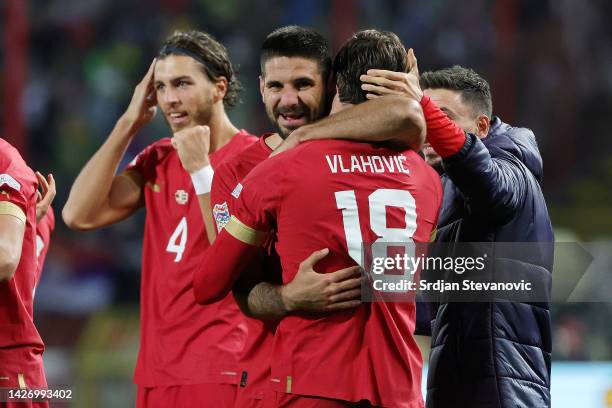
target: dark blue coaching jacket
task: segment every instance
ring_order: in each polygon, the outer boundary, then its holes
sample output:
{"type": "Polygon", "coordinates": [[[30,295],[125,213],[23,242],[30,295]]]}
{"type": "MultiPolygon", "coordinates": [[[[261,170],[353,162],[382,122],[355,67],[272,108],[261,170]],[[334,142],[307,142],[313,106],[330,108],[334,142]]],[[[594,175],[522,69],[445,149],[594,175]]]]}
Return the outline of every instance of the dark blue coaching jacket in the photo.
{"type": "MultiPolygon", "coordinates": [[[[432,346],[429,365],[426,405],[430,408],[507,408],[522,407],[529,408],[550,406],[551,330],[548,300],[530,303],[508,302],[440,303],[431,323],[432,346]]],[[[437,242],[553,242],[553,233],[545,201],[539,184],[542,177],[542,161],[534,135],[529,129],[512,127],[494,116],[488,136],[481,140],[468,133],[465,145],[459,152],[443,160],[444,173],[442,177],[444,189],[443,205],[439,216],[437,242]]],[[[527,261],[519,259],[511,260],[511,270],[529,275],[531,280],[538,281],[550,292],[553,257],[553,244],[541,246],[527,261]]]]}

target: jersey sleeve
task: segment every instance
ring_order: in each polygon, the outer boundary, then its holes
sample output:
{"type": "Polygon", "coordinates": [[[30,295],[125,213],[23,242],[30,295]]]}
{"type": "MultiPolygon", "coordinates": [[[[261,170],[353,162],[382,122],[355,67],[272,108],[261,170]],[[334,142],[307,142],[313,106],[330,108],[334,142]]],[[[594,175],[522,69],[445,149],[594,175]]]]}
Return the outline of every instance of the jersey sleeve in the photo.
{"type": "Polygon", "coordinates": [[[25,193],[25,183],[11,167],[6,165],[5,160],[0,163],[0,215],[12,215],[25,223],[28,206],[28,198],[25,193]]]}
{"type": "Polygon", "coordinates": [[[421,105],[425,116],[427,128],[427,140],[431,145],[435,152],[443,158],[449,157],[457,153],[463,148],[466,142],[466,133],[458,126],[428,97],[424,96],[421,100],[421,105]]]}
{"type": "Polygon", "coordinates": [[[136,171],[140,173],[144,173],[144,169],[148,158],[152,151],[154,147],[153,145],[150,145],[145,148],[133,158],[131,162],[125,167],[124,171],[136,171]]]}
{"type": "Polygon", "coordinates": [[[276,220],[282,199],[282,189],[287,177],[287,173],[284,164],[289,153],[285,153],[266,160],[257,166],[245,179],[243,183],[238,185],[233,193],[237,198],[235,213],[231,218],[226,228],[230,234],[237,239],[250,245],[261,246],[265,242],[267,236],[276,228],[276,220]]]}
{"type": "Polygon", "coordinates": [[[55,219],[53,207],[49,207],[49,209],[45,216],[37,224],[37,234],[36,252],[39,266],[39,270],[41,270],[45,260],[47,252],[49,248],[50,240],[51,235],[55,227],[55,219]]]}
{"type": "Polygon", "coordinates": [[[194,275],[193,288],[196,301],[201,304],[208,304],[216,302],[226,297],[230,292],[236,281],[245,270],[261,253],[261,248],[247,244],[228,233],[227,229],[223,229],[215,240],[213,244],[204,254],[203,259],[194,275]]]}
{"type": "Polygon", "coordinates": [[[167,138],[162,138],[156,142],[147,146],[133,158],[131,162],[125,167],[124,171],[135,171],[140,173],[145,179],[155,173],[155,167],[159,162],[166,155],[168,150],[172,150],[169,139],[167,138]]]}
{"type": "Polygon", "coordinates": [[[274,157],[266,160],[253,169],[245,179],[243,183],[238,183],[230,193],[231,200],[226,201],[230,203],[235,200],[236,214],[231,216],[225,227],[220,232],[213,244],[204,254],[204,258],[194,276],[194,292],[196,300],[200,303],[207,304],[223,299],[227,295],[241,275],[252,267],[254,263],[260,261],[263,254],[262,248],[274,226],[280,200],[280,187],[283,183],[281,162],[274,157]]]}
{"type": "Polygon", "coordinates": [[[145,182],[152,182],[156,179],[157,167],[160,162],[167,156],[169,152],[173,150],[169,138],[163,138],[159,140],[143,149],[124,169],[123,174],[127,176],[131,179],[138,185],[140,185],[134,173],[138,173],[145,182]]]}
{"type": "Polygon", "coordinates": [[[211,189],[211,207],[216,227],[218,232],[222,230],[227,224],[234,209],[234,203],[235,199],[231,194],[236,182],[236,178],[230,166],[222,164],[215,172],[211,189]],[[234,186],[231,186],[233,180],[234,186]]]}

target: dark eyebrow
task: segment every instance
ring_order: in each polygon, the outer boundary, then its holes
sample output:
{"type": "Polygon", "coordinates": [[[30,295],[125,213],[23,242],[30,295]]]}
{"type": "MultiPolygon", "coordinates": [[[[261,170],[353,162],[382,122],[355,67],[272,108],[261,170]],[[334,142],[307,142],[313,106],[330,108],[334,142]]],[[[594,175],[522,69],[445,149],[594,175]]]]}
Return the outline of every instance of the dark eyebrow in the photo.
{"type": "Polygon", "coordinates": [[[315,84],[315,80],[312,78],[307,76],[303,76],[303,77],[296,78],[293,82],[298,84],[301,83],[311,84],[315,84]]]}
{"type": "MultiPolygon", "coordinates": [[[[170,83],[171,84],[175,86],[182,81],[193,82],[193,78],[187,75],[177,77],[173,78],[169,81],[170,83]]],[[[163,81],[157,80],[154,81],[154,86],[157,87],[161,85],[165,85],[163,81]]]]}
{"type": "Polygon", "coordinates": [[[265,85],[268,87],[275,86],[282,87],[283,85],[280,81],[272,80],[268,80],[270,81],[266,81],[265,85]]]}
{"type": "Polygon", "coordinates": [[[192,81],[192,79],[190,76],[184,75],[183,76],[175,77],[177,78],[173,78],[169,81],[172,83],[177,83],[183,81],[192,81]]]}

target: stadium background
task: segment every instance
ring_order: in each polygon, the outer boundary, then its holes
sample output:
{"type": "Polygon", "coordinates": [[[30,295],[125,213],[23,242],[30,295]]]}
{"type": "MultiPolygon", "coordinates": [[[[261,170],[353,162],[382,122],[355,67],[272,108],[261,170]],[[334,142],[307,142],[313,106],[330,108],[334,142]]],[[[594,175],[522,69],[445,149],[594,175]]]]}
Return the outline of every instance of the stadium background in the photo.
{"type": "MultiPolygon", "coordinates": [[[[49,384],[54,388],[74,388],[73,407],[130,407],[136,390],[131,381],[138,344],[138,297],[141,241],[144,212],[115,226],[95,232],[77,233],[68,230],[58,217],[77,172],[107,136],[165,37],[176,29],[201,29],[211,33],[227,46],[245,89],[241,105],[229,113],[236,124],[255,133],[270,129],[258,92],[259,46],[267,33],[280,25],[297,24],[314,27],[330,39],[335,51],[353,31],[371,27],[395,31],[407,46],[415,48],[421,72],[456,64],[473,67],[492,83],[494,112],[510,123],[534,129],[544,159],[545,175],[543,186],[558,241],[591,241],[599,278],[587,283],[580,301],[553,304],[554,361],[552,390],[554,407],[612,407],[612,276],[612,215],[612,140],[609,129],[612,101],[612,2],[605,0],[480,0],[458,1],[447,0],[381,1],[357,0],[308,1],[250,0],[154,0],[148,1],[104,0],[1,0],[0,5],[0,135],[16,145],[34,168],[55,175],[58,191],[54,206],[58,220],[42,280],[36,293],[36,321],[47,347],[45,358],[49,384]],[[589,291],[599,291],[595,301],[589,301],[589,291]]],[[[170,133],[160,115],[131,145],[124,165],[145,145],[170,133]]],[[[571,256],[557,253],[556,278],[571,270],[571,256]]]]}

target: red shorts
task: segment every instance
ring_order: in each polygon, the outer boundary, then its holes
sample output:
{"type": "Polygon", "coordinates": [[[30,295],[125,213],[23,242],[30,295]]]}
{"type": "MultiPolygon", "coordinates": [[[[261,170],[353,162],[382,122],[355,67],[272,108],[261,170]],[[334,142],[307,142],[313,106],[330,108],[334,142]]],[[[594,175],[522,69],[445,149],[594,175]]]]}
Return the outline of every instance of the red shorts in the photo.
{"type": "Polygon", "coordinates": [[[260,398],[246,397],[237,396],[234,407],[232,408],[268,408],[265,404],[265,400],[260,398]]]}
{"type": "Polygon", "coordinates": [[[49,403],[47,402],[40,402],[24,401],[22,402],[0,402],[0,408],[49,408],[49,403]]]}
{"type": "MultiPolygon", "coordinates": [[[[2,349],[0,352],[0,360],[3,364],[0,367],[0,388],[10,389],[46,389],[47,385],[42,364],[42,359],[30,361],[27,357],[20,360],[13,359],[16,353],[12,353],[2,349]]],[[[0,408],[48,408],[50,404],[46,401],[38,401],[24,400],[22,401],[0,402],[0,408]]]]}
{"type": "Polygon", "coordinates": [[[232,384],[204,383],[192,385],[182,385],[163,387],[138,387],[137,396],[136,408],[156,408],[179,407],[227,407],[231,408],[234,404],[236,391],[237,386],[232,384]]]}
{"type": "Polygon", "coordinates": [[[234,408],[272,408],[276,406],[274,402],[275,400],[275,392],[270,390],[261,391],[255,395],[248,387],[246,388],[238,387],[234,408]]]}
{"type": "Polygon", "coordinates": [[[292,394],[288,394],[280,392],[273,392],[268,394],[272,399],[272,401],[266,401],[265,408],[375,408],[368,401],[354,402],[315,396],[307,396],[292,394]]]}
{"type": "Polygon", "coordinates": [[[248,394],[243,388],[238,387],[235,402],[234,408],[265,408],[264,399],[250,396],[248,394]]]}

